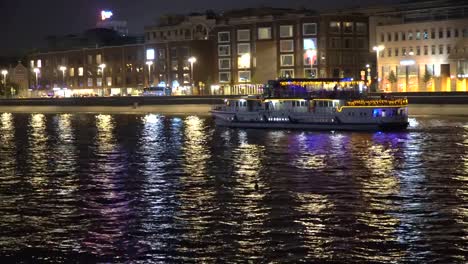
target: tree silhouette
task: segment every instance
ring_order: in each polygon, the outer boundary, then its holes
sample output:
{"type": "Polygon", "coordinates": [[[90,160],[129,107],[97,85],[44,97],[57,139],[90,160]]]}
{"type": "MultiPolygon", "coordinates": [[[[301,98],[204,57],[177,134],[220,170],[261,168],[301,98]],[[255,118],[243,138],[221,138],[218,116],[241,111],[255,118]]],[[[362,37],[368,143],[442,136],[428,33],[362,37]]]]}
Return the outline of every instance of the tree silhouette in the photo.
{"type": "Polygon", "coordinates": [[[398,82],[397,81],[397,78],[393,70],[392,70],[389,75],[387,79],[391,84],[392,88],[393,91],[393,87],[394,83],[398,82]]]}

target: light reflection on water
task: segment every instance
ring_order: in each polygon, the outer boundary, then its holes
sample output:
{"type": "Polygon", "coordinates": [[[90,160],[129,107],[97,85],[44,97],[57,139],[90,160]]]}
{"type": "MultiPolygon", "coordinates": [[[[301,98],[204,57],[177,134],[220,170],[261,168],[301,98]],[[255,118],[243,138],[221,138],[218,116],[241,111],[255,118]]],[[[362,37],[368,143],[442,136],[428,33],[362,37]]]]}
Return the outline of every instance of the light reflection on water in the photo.
{"type": "Polygon", "coordinates": [[[72,260],[115,262],[155,261],[172,262],[195,261],[200,262],[346,262],[350,260],[363,263],[414,262],[464,263],[467,253],[468,212],[466,208],[468,201],[468,120],[413,118],[409,132],[377,133],[313,132],[216,128],[210,118],[198,116],[177,117],[156,115],[9,114],[4,112],[0,117],[0,254],[13,262],[42,261],[68,262],[72,260]]]}

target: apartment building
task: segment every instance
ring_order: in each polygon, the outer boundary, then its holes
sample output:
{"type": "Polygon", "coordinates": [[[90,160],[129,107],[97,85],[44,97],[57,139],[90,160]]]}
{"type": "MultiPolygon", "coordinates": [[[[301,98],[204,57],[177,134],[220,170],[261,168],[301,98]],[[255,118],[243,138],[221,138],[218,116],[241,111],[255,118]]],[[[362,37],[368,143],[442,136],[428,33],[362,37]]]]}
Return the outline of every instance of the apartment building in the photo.
{"type": "Polygon", "coordinates": [[[453,91],[468,91],[466,83],[468,68],[468,5],[462,1],[431,1],[414,4],[407,4],[383,11],[375,16],[393,18],[375,27],[375,45],[381,49],[378,55],[378,67],[380,82],[380,89],[387,91],[402,92],[453,91]]]}
{"type": "Polygon", "coordinates": [[[216,40],[216,57],[217,61],[216,76],[217,83],[211,89],[213,93],[234,94],[252,94],[259,93],[263,83],[278,77],[316,78],[321,77],[349,77],[360,78],[360,73],[369,62],[367,18],[361,15],[337,14],[322,14],[309,10],[303,10],[268,8],[260,9],[245,9],[226,12],[218,18],[213,34],[216,40]]]}

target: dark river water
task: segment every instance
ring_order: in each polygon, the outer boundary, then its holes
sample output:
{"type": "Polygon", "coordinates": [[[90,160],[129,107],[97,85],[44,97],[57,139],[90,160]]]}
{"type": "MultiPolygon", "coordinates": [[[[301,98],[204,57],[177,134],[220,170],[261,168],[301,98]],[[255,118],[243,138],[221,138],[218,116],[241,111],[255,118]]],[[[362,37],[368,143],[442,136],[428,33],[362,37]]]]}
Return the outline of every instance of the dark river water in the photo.
{"type": "Polygon", "coordinates": [[[414,117],[408,131],[391,133],[312,132],[279,130],[252,130],[217,128],[209,116],[110,115],[78,114],[18,114],[0,113],[0,256],[3,262],[184,262],[231,263],[235,262],[382,263],[466,263],[468,252],[468,119],[448,119],[437,117],[414,117]]]}

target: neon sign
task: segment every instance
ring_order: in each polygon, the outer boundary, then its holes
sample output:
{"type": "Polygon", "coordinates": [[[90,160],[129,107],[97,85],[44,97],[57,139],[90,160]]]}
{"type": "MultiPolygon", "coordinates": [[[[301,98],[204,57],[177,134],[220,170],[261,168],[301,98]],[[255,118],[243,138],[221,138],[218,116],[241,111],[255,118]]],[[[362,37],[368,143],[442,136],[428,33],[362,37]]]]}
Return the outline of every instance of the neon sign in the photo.
{"type": "Polygon", "coordinates": [[[104,10],[102,10],[101,13],[101,18],[103,21],[107,19],[110,19],[113,15],[112,11],[104,10]]]}

